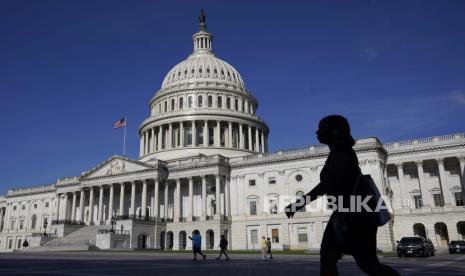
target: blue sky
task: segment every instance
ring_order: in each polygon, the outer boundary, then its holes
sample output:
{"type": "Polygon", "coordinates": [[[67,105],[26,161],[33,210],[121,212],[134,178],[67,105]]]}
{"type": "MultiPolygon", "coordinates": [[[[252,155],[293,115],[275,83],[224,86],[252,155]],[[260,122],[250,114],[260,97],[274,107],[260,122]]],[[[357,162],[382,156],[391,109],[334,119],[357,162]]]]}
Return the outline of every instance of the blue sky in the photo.
{"type": "Polygon", "coordinates": [[[76,175],[96,165],[112,155],[122,153],[122,132],[113,130],[111,125],[126,113],[128,117],[128,157],[138,157],[138,125],[149,115],[148,101],[159,88],[164,77],[171,67],[188,56],[192,49],[191,37],[198,27],[197,18],[200,8],[206,9],[208,30],[215,36],[213,46],[216,54],[234,66],[241,74],[248,88],[260,101],[258,113],[270,126],[270,150],[300,147],[317,143],[314,133],[319,119],[328,114],[337,113],[349,117],[354,137],[378,136],[383,142],[463,132],[465,113],[465,1],[201,1],[4,1],[0,1],[0,114],[2,121],[0,140],[0,195],[12,188],[52,183],[58,178],[76,175]]]}

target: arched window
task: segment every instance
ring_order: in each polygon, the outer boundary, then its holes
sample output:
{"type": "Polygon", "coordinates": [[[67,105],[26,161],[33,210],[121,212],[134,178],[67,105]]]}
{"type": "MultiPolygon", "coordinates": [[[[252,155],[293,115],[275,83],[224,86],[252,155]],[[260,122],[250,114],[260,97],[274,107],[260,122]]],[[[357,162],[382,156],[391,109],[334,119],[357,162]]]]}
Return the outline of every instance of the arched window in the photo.
{"type": "Polygon", "coordinates": [[[183,97],[182,97],[180,98],[179,99],[179,109],[183,109],[183,97]]]}
{"type": "Polygon", "coordinates": [[[32,229],[36,229],[36,223],[37,219],[36,215],[33,215],[32,218],[31,223],[31,227],[32,229]]]}
{"type": "Polygon", "coordinates": [[[203,103],[203,98],[200,94],[198,97],[198,107],[202,107],[203,103]]]}
{"type": "Polygon", "coordinates": [[[193,101],[192,96],[188,96],[188,108],[192,108],[193,106],[193,101]]]}
{"type": "Polygon", "coordinates": [[[173,111],[175,108],[175,101],[173,98],[171,101],[171,106],[170,110],[173,111]]]}
{"type": "Polygon", "coordinates": [[[218,105],[217,103],[218,108],[221,108],[222,106],[222,97],[220,96],[218,96],[218,105]]]}
{"type": "MultiPolygon", "coordinates": [[[[296,200],[297,200],[299,204],[305,205],[305,200],[303,200],[304,192],[300,191],[296,192],[296,200]]],[[[304,207],[297,212],[305,212],[305,207],[304,207]]]]}
{"type": "Polygon", "coordinates": [[[212,107],[212,96],[210,96],[212,95],[208,96],[208,107],[212,107]]]}
{"type": "Polygon", "coordinates": [[[167,112],[168,104],[166,100],[164,103],[164,112],[167,112]]]}
{"type": "Polygon", "coordinates": [[[227,101],[226,106],[228,109],[231,109],[231,101],[230,97],[227,97],[227,101]]]}

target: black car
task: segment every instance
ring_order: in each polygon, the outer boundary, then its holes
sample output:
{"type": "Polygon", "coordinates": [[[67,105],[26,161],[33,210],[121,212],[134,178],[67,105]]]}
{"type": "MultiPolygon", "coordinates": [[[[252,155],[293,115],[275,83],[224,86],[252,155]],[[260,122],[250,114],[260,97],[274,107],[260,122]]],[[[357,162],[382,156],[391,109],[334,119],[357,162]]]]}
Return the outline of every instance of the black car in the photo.
{"type": "Polygon", "coordinates": [[[450,254],[459,253],[465,253],[465,241],[461,240],[457,240],[455,241],[451,241],[449,245],[449,252],[450,254]]]}
{"type": "Polygon", "coordinates": [[[420,237],[404,237],[398,242],[397,249],[397,253],[398,257],[411,256],[423,256],[421,257],[433,256],[435,255],[434,246],[430,240],[426,238],[420,237]]]}

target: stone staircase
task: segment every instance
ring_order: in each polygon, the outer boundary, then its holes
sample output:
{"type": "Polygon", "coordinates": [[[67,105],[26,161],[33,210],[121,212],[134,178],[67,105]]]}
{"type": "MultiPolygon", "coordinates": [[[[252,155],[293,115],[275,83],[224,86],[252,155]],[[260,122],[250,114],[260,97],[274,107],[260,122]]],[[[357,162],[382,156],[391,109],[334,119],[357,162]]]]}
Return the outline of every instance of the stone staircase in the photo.
{"type": "Polygon", "coordinates": [[[40,247],[32,248],[28,251],[56,251],[79,250],[88,250],[89,246],[95,245],[96,236],[99,229],[108,229],[104,226],[86,226],[72,232],[64,237],[59,237],[46,242],[40,247]]]}

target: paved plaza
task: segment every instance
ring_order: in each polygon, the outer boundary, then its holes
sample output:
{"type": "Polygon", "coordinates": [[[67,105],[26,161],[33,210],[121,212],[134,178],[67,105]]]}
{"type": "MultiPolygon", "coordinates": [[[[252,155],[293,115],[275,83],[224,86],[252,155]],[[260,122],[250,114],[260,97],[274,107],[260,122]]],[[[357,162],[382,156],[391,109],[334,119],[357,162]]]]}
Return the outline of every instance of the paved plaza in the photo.
{"type": "MultiPolygon", "coordinates": [[[[143,252],[40,252],[21,252],[19,253],[6,253],[0,254],[0,275],[194,275],[204,276],[211,275],[219,275],[223,276],[232,275],[319,275],[319,256],[293,255],[276,255],[274,260],[262,261],[258,255],[251,255],[243,254],[239,255],[231,254],[231,261],[215,261],[216,254],[209,254],[206,261],[192,262],[190,254],[180,253],[172,253],[168,254],[143,252]]],[[[381,258],[382,262],[393,266],[403,275],[465,275],[465,255],[458,255],[438,254],[437,256],[428,258],[403,258],[387,257],[381,258]]],[[[363,275],[349,256],[340,262],[339,267],[342,275],[363,275]]]]}

